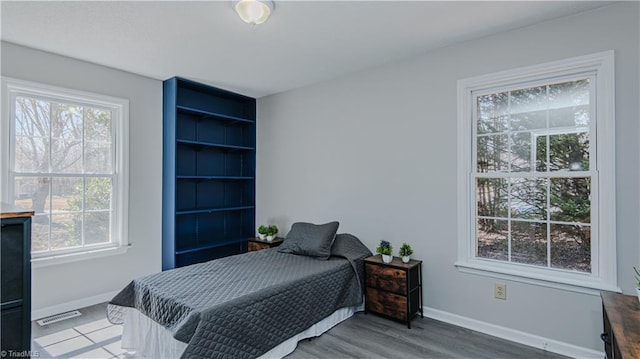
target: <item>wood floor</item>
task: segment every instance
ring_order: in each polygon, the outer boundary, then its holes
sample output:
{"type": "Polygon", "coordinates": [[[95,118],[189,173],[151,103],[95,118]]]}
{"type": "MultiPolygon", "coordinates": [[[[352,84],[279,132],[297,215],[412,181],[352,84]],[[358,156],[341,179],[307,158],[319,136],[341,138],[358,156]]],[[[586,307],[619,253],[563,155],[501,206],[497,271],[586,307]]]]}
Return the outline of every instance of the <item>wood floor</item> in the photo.
{"type": "MultiPolygon", "coordinates": [[[[525,358],[529,359],[542,358],[566,358],[562,356],[507,341],[494,337],[426,318],[416,318],[412,323],[412,329],[408,329],[405,325],[370,314],[358,313],[320,336],[300,342],[297,348],[287,359],[338,358],[463,358],[476,359],[525,358]]],[[[80,309],[82,316],[40,327],[35,321],[32,326],[32,350],[38,353],[39,358],[81,358],[86,359],[109,358],[126,358],[125,352],[120,347],[121,327],[107,322],[105,314],[106,304],[80,309]]]]}
{"type": "Polygon", "coordinates": [[[306,340],[299,343],[296,350],[285,358],[290,359],[335,358],[365,358],[370,359],[385,358],[441,358],[498,359],[525,358],[529,359],[542,358],[567,358],[560,355],[518,344],[449,324],[426,318],[415,318],[409,330],[405,325],[370,314],[358,313],[319,337],[306,340]]]}

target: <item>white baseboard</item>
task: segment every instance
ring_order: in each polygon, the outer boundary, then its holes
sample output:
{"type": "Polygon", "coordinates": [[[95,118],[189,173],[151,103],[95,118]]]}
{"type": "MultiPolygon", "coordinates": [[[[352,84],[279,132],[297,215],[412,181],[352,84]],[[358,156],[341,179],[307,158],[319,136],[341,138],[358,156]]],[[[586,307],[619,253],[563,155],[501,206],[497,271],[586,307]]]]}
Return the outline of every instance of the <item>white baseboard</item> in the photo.
{"type": "Polygon", "coordinates": [[[563,355],[575,358],[588,359],[601,359],[605,356],[604,352],[593,350],[524,332],[488,323],[474,319],[424,306],[424,316],[437,320],[483,333],[521,344],[563,355]]]}
{"type": "Polygon", "coordinates": [[[34,321],[49,316],[73,310],[75,310],[109,301],[119,292],[117,291],[114,291],[105,293],[60,304],[31,311],[31,320],[34,321]]]}

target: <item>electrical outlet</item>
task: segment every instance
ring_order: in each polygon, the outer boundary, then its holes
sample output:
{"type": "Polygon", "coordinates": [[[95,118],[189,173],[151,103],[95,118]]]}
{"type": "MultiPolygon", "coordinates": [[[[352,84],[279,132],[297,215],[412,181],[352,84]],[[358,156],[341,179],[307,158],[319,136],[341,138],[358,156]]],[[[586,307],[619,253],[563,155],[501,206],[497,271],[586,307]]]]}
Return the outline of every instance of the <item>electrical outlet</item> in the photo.
{"type": "Polygon", "coordinates": [[[495,283],[494,290],[494,297],[498,299],[506,300],[506,284],[502,283],[495,283]]]}

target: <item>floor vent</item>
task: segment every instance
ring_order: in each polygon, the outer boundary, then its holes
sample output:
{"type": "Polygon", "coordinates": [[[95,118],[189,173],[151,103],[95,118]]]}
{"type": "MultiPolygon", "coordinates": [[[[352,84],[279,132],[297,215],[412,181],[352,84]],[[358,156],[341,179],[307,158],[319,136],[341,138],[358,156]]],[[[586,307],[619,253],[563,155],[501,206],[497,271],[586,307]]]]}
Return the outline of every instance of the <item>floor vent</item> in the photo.
{"type": "Polygon", "coordinates": [[[38,320],[37,319],[37,323],[41,326],[47,325],[53,323],[58,322],[72,318],[76,317],[81,316],[80,312],[76,310],[72,311],[71,311],[54,315],[38,320]]]}

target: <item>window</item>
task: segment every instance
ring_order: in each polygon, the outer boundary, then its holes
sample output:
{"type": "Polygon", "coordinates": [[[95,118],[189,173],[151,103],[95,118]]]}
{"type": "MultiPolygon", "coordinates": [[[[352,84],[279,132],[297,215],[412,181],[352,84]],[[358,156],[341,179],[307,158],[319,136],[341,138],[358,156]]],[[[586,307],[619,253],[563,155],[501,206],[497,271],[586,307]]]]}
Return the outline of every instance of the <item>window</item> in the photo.
{"type": "Polygon", "coordinates": [[[583,288],[612,289],[615,285],[615,227],[613,77],[613,52],[608,52],[459,81],[459,173],[459,259],[457,264],[462,270],[485,273],[544,284],[572,289],[583,288]]]}
{"type": "Polygon", "coordinates": [[[35,212],[32,222],[32,257],[35,263],[46,259],[79,259],[78,253],[93,257],[97,253],[115,249],[123,250],[127,244],[126,230],[127,186],[126,167],[128,101],[110,97],[58,88],[9,79],[3,79],[6,112],[2,122],[3,136],[3,153],[8,154],[8,158],[3,158],[3,185],[3,200],[35,212]]]}

